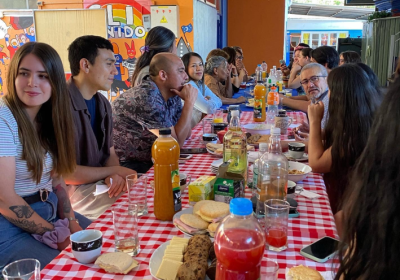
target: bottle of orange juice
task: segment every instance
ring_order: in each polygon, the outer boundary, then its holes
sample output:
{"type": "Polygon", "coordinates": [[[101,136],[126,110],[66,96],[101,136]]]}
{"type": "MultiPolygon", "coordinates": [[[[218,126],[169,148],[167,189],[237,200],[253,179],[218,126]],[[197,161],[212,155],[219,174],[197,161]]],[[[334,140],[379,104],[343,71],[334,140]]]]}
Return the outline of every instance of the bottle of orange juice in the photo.
{"type": "Polygon", "coordinates": [[[254,89],[254,109],[253,118],[255,122],[264,122],[266,118],[266,88],[263,83],[262,78],[262,74],[257,75],[257,84],[254,89]]]}
{"type": "Polygon", "coordinates": [[[178,143],[171,135],[171,129],[169,128],[159,129],[160,136],[154,143],[152,147],[152,156],[154,164],[154,179],[155,183],[154,196],[154,213],[157,219],[164,221],[172,221],[174,214],[182,209],[181,199],[180,182],[179,173],[179,167],[178,163],[180,154],[180,148],[178,143]]]}

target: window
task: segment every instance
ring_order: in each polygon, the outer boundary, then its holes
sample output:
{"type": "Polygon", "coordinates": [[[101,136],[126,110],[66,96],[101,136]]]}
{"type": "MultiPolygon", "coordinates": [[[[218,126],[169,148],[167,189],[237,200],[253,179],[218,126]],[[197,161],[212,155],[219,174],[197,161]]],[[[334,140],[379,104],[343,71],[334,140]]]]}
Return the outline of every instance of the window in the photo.
{"type": "Polygon", "coordinates": [[[331,46],[336,48],[336,51],[338,47],[337,44],[337,39],[340,38],[347,38],[348,36],[348,31],[339,31],[331,32],[327,31],[323,32],[312,32],[308,31],[306,32],[302,32],[301,35],[301,42],[302,42],[311,46],[310,47],[315,49],[316,48],[320,46],[331,46]]]}

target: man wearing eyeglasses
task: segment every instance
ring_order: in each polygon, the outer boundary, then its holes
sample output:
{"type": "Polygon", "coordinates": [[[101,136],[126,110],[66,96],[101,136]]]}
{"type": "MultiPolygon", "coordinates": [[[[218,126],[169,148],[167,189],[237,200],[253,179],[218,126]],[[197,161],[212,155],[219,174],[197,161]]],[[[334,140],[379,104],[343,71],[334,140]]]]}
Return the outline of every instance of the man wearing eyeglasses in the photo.
{"type": "Polygon", "coordinates": [[[300,110],[307,113],[308,104],[322,102],[324,105],[324,116],[321,123],[321,127],[324,128],[327,121],[328,116],[328,112],[329,100],[327,78],[328,74],[324,66],[316,63],[311,63],[304,66],[301,72],[300,77],[300,81],[306,94],[305,96],[301,96],[287,97],[283,96],[282,103],[283,105],[291,108],[296,110],[300,110]]]}

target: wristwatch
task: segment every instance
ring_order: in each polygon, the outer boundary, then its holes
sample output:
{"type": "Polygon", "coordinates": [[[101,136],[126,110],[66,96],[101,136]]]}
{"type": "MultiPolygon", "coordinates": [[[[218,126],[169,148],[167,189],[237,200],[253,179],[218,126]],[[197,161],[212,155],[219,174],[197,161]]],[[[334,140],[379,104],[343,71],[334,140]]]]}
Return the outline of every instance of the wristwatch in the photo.
{"type": "Polygon", "coordinates": [[[76,221],[79,225],[79,220],[74,217],[69,217],[68,220],[71,221],[76,221]]]}

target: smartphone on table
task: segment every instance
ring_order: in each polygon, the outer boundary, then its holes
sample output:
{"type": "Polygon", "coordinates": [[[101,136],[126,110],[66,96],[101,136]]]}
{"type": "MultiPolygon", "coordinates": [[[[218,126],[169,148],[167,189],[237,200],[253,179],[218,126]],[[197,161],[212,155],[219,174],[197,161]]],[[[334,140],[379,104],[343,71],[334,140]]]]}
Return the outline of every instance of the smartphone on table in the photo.
{"type": "Polygon", "coordinates": [[[191,154],[180,154],[179,160],[187,160],[193,157],[193,155],[191,154]]]}
{"type": "Polygon", "coordinates": [[[313,243],[307,246],[306,246],[300,250],[300,254],[307,258],[308,258],[317,262],[323,263],[327,261],[332,258],[335,254],[338,248],[339,242],[340,241],[331,237],[326,236],[321,238],[313,243]]]}
{"type": "Polygon", "coordinates": [[[180,149],[180,153],[183,154],[196,154],[207,153],[207,149],[205,148],[191,148],[187,149],[180,149]]]}

